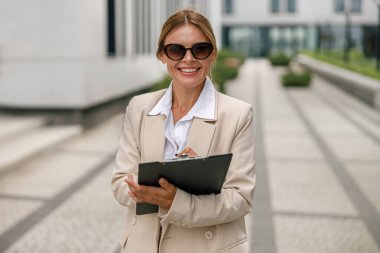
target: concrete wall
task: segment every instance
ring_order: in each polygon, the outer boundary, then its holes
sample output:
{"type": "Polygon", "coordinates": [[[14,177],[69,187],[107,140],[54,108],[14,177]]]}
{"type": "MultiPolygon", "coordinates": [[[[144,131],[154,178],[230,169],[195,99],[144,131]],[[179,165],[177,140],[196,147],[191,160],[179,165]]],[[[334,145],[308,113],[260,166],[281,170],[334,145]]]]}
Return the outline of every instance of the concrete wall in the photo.
{"type": "MultiPolygon", "coordinates": [[[[223,25],[236,25],[240,24],[245,25],[270,25],[293,24],[313,24],[330,22],[337,23],[344,23],[344,14],[337,14],[334,10],[334,0],[324,0],[314,1],[298,0],[296,6],[296,13],[271,13],[271,0],[234,0],[234,10],[233,14],[223,15],[223,25]]],[[[373,0],[362,0],[362,12],[358,14],[351,14],[352,22],[358,24],[377,24],[377,7],[373,0]]]]}
{"type": "Polygon", "coordinates": [[[106,0],[11,0],[0,0],[0,107],[23,108],[86,108],[136,90],[148,85],[158,79],[163,73],[162,68],[156,60],[153,54],[142,56],[119,57],[111,58],[107,56],[106,45],[107,31],[106,0]]]}

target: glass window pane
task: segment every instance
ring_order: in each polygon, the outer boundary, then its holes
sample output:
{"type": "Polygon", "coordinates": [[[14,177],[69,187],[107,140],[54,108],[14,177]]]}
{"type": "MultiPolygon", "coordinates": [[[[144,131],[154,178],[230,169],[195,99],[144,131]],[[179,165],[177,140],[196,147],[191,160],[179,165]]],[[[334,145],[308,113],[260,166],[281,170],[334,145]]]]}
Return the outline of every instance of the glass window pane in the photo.
{"type": "Polygon", "coordinates": [[[280,6],[279,0],[272,0],[271,3],[271,11],[276,13],[279,12],[280,6]]]}
{"type": "Polygon", "coordinates": [[[233,13],[233,0],[224,0],[223,3],[223,11],[225,14],[229,14],[233,13]]]}
{"type": "Polygon", "coordinates": [[[109,57],[115,56],[116,52],[116,26],[115,7],[115,0],[108,0],[107,3],[107,52],[109,57]]]}
{"type": "Polygon", "coordinates": [[[351,0],[351,11],[357,13],[361,12],[361,0],[351,0]]]}
{"type": "Polygon", "coordinates": [[[287,8],[288,12],[291,12],[292,13],[296,11],[296,0],[288,0],[287,4],[287,8]]]}
{"type": "Polygon", "coordinates": [[[334,9],[335,7],[335,12],[344,12],[345,7],[344,0],[335,0],[335,5],[334,9]]]}

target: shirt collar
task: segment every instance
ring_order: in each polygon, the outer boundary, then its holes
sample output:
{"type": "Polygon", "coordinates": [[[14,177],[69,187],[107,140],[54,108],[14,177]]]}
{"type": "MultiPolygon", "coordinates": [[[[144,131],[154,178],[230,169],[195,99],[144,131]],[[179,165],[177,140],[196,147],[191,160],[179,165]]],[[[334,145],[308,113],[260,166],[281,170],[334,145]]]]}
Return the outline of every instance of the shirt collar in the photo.
{"type": "Polygon", "coordinates": [[[168,88],[163,96],[154,107],[148,114],[150,116],[152,116],[162,114],[166,115],[168,117],[169,114],[171,109],[172,101],[172,84],[170,84],[169,88],[168,88]]]}
{"type": "MultiPolygon", "coordinates": [[[[214,119],[215,111],[215,89],[211,80],[207,77],[204,87],[198,99],[186,116],[180,120],[190,120],[194,117],[202,118],[205,119],[210,120],[214,119]]],[[[163,96],[154,107],[154,108],[147,114],[151,116],[161,114],[168,116],[171,111],[172,101],[172,83],[163,96]]]]}

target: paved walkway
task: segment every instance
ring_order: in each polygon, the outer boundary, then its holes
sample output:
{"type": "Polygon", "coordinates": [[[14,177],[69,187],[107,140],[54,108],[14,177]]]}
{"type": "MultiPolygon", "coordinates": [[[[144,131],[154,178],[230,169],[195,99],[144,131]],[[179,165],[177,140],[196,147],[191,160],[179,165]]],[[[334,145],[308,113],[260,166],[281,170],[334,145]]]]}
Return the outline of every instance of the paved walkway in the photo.
{"type": "MultiPolygon", "coordinates": [[[[253,215],[246,216],[249,235],[255,253],[303,253],[307,252],[330,253],[380,253],[380,183],[380,117],[378,113],[327,84],[323,79],[315,78],[312,89],[282,89],[279,84],[280,70],[274,69],[264,60],[250,60],[243,66],[238,78],[227,87],[230,94],[252,103],[255,109],[256,129],[257,188],[253,215]]],[[[36,252],[114,253],[118,251],[118,240],[122,222],[123,210],[113,199],[109,184],[114,157],[122,124],[122,114],[100,125],[46,151],[0,174],[0,252],[14,253],[19,252],[36,252]]]]}
{"type": "Polygon", "coordinates": [[[299,253],[310,252],[333,253],[380,252],[380,180],[380,115],[371,109],[334,88],[322,79],[315,77],[311,89],[283,89],[280,84],[281,69],[273,69],[265,60],[247,61],[239,78],[229,85],[228,92],[232,95],[252,103],[256,113],[256,125],[257,187],[254,212],[246,222],[252,232],[251,241],[255,253],[299,253]]]}

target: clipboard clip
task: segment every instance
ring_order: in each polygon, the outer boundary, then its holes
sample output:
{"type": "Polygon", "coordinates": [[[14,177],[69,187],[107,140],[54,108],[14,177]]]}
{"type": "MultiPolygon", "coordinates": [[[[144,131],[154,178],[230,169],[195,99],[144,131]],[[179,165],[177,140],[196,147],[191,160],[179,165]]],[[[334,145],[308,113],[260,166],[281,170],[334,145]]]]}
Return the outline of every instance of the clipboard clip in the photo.
{"type": "Polygon", "coordinates": [[[166,162],[171,162],[184,160],[199,159],[206,158],[203,156],[196,156],[192,157],[185,153],[186,154],[183,154],[175,158],[170,159],[163,161],[166,162]]]}

